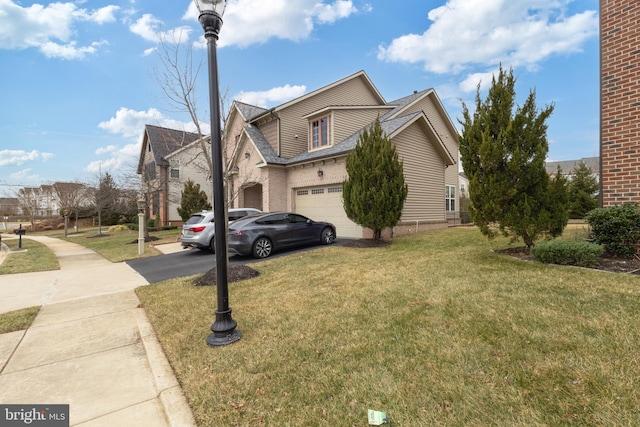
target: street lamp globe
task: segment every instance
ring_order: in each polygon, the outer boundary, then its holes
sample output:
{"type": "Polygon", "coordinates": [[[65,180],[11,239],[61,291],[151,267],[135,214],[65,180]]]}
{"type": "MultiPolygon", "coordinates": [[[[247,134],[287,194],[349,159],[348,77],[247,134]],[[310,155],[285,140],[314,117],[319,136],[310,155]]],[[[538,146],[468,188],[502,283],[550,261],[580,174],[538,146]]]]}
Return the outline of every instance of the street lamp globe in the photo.
{"type": "Polygon", "coordinates": [[[200,13],[207,11],[215,13],[222,15],[226,6],[227,0],[194,0],[197,7],[200,13]]]}
{"type": "Polygon", "coordinates": [[[205,37],[208,39],[212,37],[217,40],[222,24],[222,16],[226,7],[227,0],[194,0],[200,14],[198,19],[205,32],[205,37]]]}

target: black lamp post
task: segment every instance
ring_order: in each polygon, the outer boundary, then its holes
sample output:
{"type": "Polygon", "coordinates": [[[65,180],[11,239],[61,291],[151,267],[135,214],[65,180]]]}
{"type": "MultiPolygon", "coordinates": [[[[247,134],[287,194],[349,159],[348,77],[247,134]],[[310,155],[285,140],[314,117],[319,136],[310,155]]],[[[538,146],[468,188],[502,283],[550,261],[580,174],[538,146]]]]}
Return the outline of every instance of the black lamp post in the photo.
{"type": "Polygon", "coordinates": [[[207,337],[206,341],[208,345],[215,346],[227,345],[239,340],[242,335],[240,331],[236,329],[237,324],[231,317],[232,310],[229,306],[228,287],[228,273],[226,211],[224,192],[223,170],[220,119],[220,107],[217,63],[216,44],[222,23],[222,18],[227,0],[194,0],[200,13],[199,20],[204,30],[208,52],[211,134],[213,181],[214,222],[214,244],[216,264],[217,309],[215,313],[215,321],[211,327],[212,334],[207,337]]]}

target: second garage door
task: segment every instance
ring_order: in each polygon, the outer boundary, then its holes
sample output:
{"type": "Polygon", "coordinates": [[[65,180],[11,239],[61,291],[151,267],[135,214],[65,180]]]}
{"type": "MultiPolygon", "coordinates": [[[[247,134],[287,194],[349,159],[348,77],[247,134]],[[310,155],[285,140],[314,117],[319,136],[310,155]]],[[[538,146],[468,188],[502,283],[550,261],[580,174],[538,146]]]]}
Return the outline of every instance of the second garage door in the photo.
{"type": "Polygon", "coordinates": [[[344,210],[342,199],[342,185],[333,185],[335,186],[301,188],[295,190],[295,211],[314,220],[330,222],[336,226],[336,233],[338,237],[362,238],[362,228],[348,218],[344,210]]]}

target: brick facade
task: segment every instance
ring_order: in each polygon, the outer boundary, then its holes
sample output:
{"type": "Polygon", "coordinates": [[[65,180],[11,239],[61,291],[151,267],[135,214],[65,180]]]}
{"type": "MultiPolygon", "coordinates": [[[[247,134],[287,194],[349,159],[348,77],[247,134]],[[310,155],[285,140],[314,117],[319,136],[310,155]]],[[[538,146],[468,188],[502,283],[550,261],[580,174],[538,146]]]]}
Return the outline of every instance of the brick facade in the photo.
{"type": "Polygon", "coordinates": [[[600,138],[601,160],[601,194],[603,206],[609,206],[631,201],[640,202],[640,3],[636,0],[601,0],[600,5],[601,80],[601,134],[600,138]]]}

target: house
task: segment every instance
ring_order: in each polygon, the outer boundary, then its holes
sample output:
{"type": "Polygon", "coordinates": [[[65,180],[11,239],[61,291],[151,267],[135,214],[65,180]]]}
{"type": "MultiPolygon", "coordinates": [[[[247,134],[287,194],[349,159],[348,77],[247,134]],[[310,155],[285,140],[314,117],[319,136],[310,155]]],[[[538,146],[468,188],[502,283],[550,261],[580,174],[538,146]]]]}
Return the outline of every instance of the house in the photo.
{"type": "Polygon", "coordinates": [[[640,4],[635,0],[601,0],[600,5],[600,103],[601,113],[600,136],[601,180],[601,206],[618,205],[627,202],[640,202],[640,139],[637,131],[640,126],[640,78],[638,74],[638,50],[637,41],[640,36],[640,4]]]}
{"type": "Polygon", "coordinates": [[[575,169],[577,169],[582,162],[590,169],[595,179],[599,182],[600,178],[600,161],[599,157],[589,157],[575,160],[571,160],[551,162],[546,162],[545,165],[548,176],[554,177],[559,167],[563,176],[565,176],[570,181],[573,177],[575,169]]]}
{"type": "Polygon", "coordinates": [[[18,198],[0,198],[0,215],[5,216],[16,216],[22,214],[22,209],[18,198]]]}
{"type": "Polygon", "coordinates": [[[404,164],[405,178],[409,191],[400,222],[393,230],[387,230],[387,234],[399,235],[447,225],[456,218],[458,203],[458,132],[433,89],[425,90],[391,102],[386,101],[363,70],[303,96],[273,108],[266,109],[235,101],[232,105],[223,136],[228,168],[227,189],[230,207],[253,207],[266,211],[291,210],[318,220],[330,221],[336,225],[338,237],[370,237],[370,230],[365,230],[347,218],[342,202],[342,184],[347,177],[345,157],[356,147],[360,133],[379,118],[384,131],[395,145],[404,164]]]}
{"type": "Polygon", "coordinates": [[[201,190],[205,191],[211,201],[213,189],[210,168],[210,139],[195,133],[149,125],[145,125],[144,133],[137,171],[141,178],[141,185],[142,193],[148,205],[149,217],[156,220],[159,226],[182,224],[182,219],[179,215],[177,209],[181,203],[181,195],[185,182],[190,179],[201,186],[201,190]]]}

